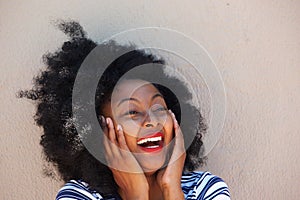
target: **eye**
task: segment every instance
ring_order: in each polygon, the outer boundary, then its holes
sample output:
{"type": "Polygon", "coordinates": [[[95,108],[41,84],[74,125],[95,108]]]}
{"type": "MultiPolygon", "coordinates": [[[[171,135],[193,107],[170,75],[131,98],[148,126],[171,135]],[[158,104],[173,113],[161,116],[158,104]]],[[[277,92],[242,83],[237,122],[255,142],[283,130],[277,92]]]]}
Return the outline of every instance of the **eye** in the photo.
{"type": "Polygon", "coordinates": [[[135,115],[139,114],[139,112],[135,110],[129,110],[129,111],[124,114],[127,115],[135,115]]]}
{"type": "Polygon", "coordinates": [[[164,107],[159,107],[161,108],[158,108],[154,111],[166,111],[168,109],[164,107]]]}
{"type": "Polygon", "coordinates": [[[161,105],[155,105],[157,106],[153,106],[152,109],[153,112],[164,112],[168,110],[167,108],[161,105]]]}

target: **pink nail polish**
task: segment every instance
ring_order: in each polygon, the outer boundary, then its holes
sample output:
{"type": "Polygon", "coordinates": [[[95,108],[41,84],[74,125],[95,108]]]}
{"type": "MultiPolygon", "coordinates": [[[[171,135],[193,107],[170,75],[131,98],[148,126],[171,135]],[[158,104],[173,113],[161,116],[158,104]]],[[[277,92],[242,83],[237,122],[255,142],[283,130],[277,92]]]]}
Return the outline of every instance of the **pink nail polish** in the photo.
{"type": "Polygon", "coordinates": [[[117,126],[117,130],[120,131],[122,131],[122,129],[121,125],[118,124],[117,126]]]}

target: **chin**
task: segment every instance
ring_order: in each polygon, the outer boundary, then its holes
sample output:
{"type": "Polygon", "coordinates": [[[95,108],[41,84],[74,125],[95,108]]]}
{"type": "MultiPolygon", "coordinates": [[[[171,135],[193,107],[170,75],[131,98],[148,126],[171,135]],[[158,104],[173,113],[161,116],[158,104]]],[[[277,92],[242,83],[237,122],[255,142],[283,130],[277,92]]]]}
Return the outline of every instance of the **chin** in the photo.
{"type": "Polygon", "coordinates": [[[160,156],[146,155],[148,156],[143,155],[143,158],[138,159],[138,161],[141,167],[145,173],[150,172],[155,172],[164,167],[165,162],[166,158],[164,155],[160,156]]]}
{"type": "Polygon", "coordinates": [[[154,164],[152,165],[148,163],[147,166],[142,166],[143,171],[146,173],[153,172],[153,173],[159,170],[163,167],[164,163],[160,164],[162,165],[154,164]]]}

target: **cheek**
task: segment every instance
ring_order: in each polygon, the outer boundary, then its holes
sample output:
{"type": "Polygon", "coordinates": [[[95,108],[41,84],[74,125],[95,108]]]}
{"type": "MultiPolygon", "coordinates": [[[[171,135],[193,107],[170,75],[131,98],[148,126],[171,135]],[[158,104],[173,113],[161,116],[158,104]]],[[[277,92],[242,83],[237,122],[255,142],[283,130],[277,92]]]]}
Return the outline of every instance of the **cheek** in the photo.
{"type": "Polygon", "coordinates": [[[136,142],[136,138],[131,136],[126,133],[124,133],[126,143],[128,147],[131,152],[135,152],[136,150],[137,145],[136,142]]]}
{"type": "Polygon", "coordinates": [[[140,127],[137,123],[132,120],[118,120],[118,123],[122,126],[124,133],[126,133],[128,136],[136,138],[138,134],[140,127]]]}

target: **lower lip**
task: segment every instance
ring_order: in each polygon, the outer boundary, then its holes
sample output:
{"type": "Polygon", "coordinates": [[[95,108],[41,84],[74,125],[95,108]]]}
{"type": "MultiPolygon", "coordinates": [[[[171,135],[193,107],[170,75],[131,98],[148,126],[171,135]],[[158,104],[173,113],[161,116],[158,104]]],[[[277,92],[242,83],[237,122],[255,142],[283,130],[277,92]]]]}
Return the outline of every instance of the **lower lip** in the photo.
{"type": "Polygon", "coordinates": [[[155,152],[157,152],[161,150],[162,148],[163,147],[159,146],[155,148],[150,148],[140,147],[142,151],[150,153],[155,152]]]}
{"type": "Polygon", "coordinates": [[[163,142],[160,142],[162,143],[157,146],[158,147],[152,148],[148,148],[140,146],[138,147],[143,151],[148,153],[159,152],[161,149],[162,151],[163,146],[163,142]]]}

